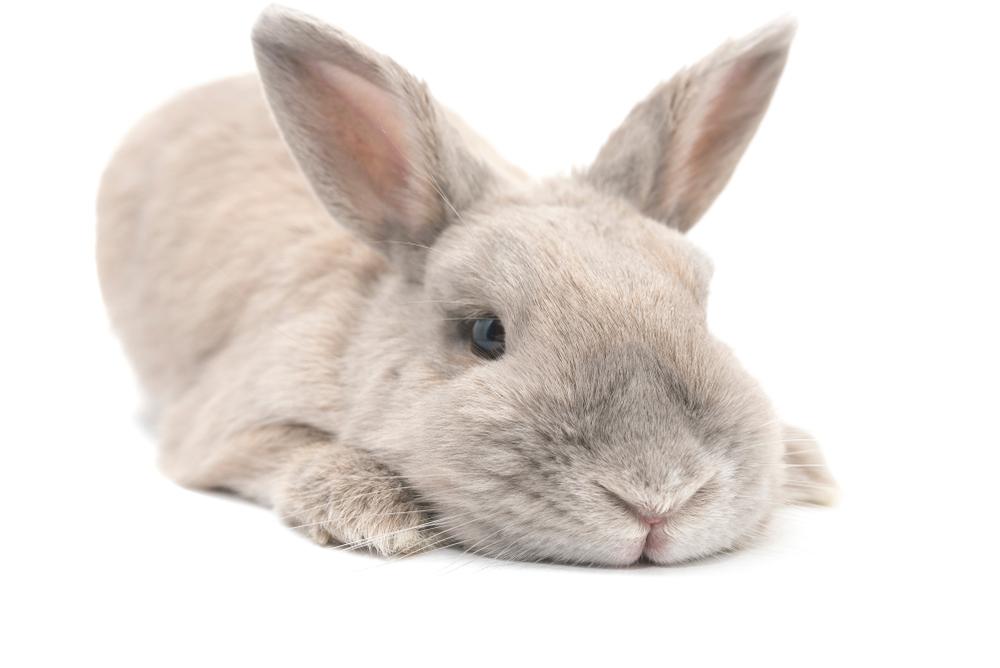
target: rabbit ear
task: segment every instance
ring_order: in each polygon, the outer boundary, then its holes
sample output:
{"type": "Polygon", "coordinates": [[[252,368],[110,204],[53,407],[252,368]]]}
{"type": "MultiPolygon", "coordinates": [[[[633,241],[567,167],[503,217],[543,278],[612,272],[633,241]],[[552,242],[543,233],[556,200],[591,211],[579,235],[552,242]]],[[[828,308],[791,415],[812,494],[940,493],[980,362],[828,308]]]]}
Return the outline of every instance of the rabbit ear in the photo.
{"type": "Polygon", "coordinates": [[[625,197],[646,214],[682,231],[691,228],[707,209],[729,179],[765,112],[783,69],[795,28],[794,23],[786,21],[773,24],[744,39],[725,44],[698,64],[677,74],[672,80],[659,86],[642,102],[635,107],[625,121],[612,135],[585,176],[593,185],[625,197]]]}
{"type": "Polygon", "coordinates": [[[827,467],[824,459],[815,440],[807,432],[784,424],[783,428],[785,477],[785,497],[788,503],[799,504],[832,505],[837,496],[837,486],[827,467]]]}
{"type": "Polygon", "coordinates": [[[468,152],[423,85],[393,61],[371,50],[346,35],[307,16],[287,9],[271,7],[258,19],[253,36],[256,57],[265,92],[286,142],[323,203],[339,221],[390,253],[386,241],[412,245],[428,245],[462,208],[474,201],[490,181],[490,172],[468,152]]]}

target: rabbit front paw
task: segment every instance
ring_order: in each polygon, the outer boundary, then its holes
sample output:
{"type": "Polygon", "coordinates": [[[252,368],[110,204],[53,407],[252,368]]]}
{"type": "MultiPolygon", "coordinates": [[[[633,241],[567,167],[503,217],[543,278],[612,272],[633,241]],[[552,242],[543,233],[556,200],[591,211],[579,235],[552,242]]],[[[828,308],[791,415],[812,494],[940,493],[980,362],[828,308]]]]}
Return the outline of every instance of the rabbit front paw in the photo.
{"type": "Polygon", "coordinates": [[[408,555],[430,549],[439,538],[428,515],[417,503],[406,481],[366,454],[333,446],[292,463],[275,506],[283,520],[293,528],[300,530],[321,545],[336,543],[348,549],[368,549],[385,556],[408,555]]]}

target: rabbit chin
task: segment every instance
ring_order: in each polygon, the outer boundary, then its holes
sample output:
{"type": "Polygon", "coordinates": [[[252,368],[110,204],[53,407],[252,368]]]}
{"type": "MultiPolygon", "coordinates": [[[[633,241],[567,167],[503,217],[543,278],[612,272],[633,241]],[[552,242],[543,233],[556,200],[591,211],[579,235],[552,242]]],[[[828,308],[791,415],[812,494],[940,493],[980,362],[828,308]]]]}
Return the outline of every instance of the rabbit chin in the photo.
{"type": "Polygon", "coordinates": [[[671,535],[670,525],[653,527],[641,547],[641,554],[636,560],[664,566],[681,564],[707,558],[742,549],[751,545],[764,534],[772,515],[770,506],[760,510],[755,520],[751,521],[742,533],[736,533],[725,538],[714,535],[706,535],[700,540],[696,535],[686,540],[671,535]]]}
{"type": "MultiPolygon", "coordinates": [[[[546,550],[518,555],[517,559],[548,561],[556,563],[589,564],[594,566],[625,567],[638,565],[643,563],[661,566],[670,566],[694,561],[736,549],[736,544],[719,545],[715,544],[709,545],[704,543],[686,544],[671,539],[663,527],[654,527],[648,534],[644,533],[637,537],[623,540],[613,549],[592,549],[594,546],[578,546],[577,550],[558,550],[559,554],[553,554],[546,550]]],[[[508,554],[485,554],[494,558],[507,559],[508,554]]]]}
{"type": "Polygon", "coordinates": [[[661,526],[650,528],[648,533],[630,541],[620,553],[606,563],[611,566],[628,566],[645,563],[663,566],[675,565],[708,557],[731,550],[733,546],[725,545],[686,544],[670,537],[667,529],[661,526]]]}
{"type": "Polygon", "coordinates": [[[615,566],[628,566],[644,563],[663,566],[677,565],[711,557],[741,549],[751,544],[763,534],[772,516],[771,508],[766,505],[754,511],[743,531],[732,527],[705,527],[699,531],[692,531],[691,518],[681,518],[681,525],[671,526],[671,520],[643,529],[639,535],[623,539],[620,549],[594,561],[602,565],[615,566]]]}
{"type": "Polygon", "coordinates": [[[663,527],[653,527],[639,547],[639,554],[632,562],[644,561],[658,565],[674,565],[710,556],[728,550],[727,546],[713,546],[682,544],[669,536],[668,530],[663,527]]]}
{"type": "MultiPolygon", "coordinates": [[[[518,560],[612,567],[626,567],[642,564],[668,566],[686,563],[733,551],[750,543],[754,537],[758,536],[766,523],[766,518],[753,522],[743,531],[729,527],[706,528],[700,532],[693,531],[688,521],[683,521],[684,527],[676,527],[673,535],[669,523],[644,528],[620,526],[621,532],[617,537],[608,536],[593,542],[581,542],[579,536],[559,535],[537,535],[525,536],[520,544],[502,542],[503,547],[495,548],[490,544],[484,549],[472,550],[485,557],[504,560],[518,560]]],[[[464,539],[454,535],[460,544],[477,546],[485,543],[473,529],[464,539]]]]}

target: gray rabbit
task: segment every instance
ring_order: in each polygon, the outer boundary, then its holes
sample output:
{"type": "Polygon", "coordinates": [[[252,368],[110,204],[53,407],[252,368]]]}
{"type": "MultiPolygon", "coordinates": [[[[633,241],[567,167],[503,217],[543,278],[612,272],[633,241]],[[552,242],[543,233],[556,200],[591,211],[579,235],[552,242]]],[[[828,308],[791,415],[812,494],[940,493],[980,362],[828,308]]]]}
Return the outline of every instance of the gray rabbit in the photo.
{"type": "Polygon", "coordinates": [[[591,167],[570,176],[535,182],[504,160],[399,65],[334,29],[287,9],[267,9],[252,34],[260,76],[229,79],[189,92],[151,115],[132,131],[106,171],[99,197],[98,266],[107,307],[153,406],[165,472],[187,487],[227,489],[271,507],[314,539],[396,555],[451,544],[499,558],[595,564],[675,563],[739,547],[760,533],[777,505],[787,502],[828,503],[835,489],[812,438],[781,424],[758,385],[706,328],[705,307],[712,265],[685,237],[726,183],[761,120],[782,71],[794,28],[782,22],[722,48],[653,91],[611,136],[591,167]]]}

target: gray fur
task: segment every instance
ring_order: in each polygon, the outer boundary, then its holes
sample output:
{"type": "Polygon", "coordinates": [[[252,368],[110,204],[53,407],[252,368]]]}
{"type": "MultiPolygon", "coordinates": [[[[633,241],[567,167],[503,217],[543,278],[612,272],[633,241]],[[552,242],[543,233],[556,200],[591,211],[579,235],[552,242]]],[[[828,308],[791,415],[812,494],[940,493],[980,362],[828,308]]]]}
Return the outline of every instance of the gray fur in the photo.
{"type": "Polygon", "coordinates": [[[641,211],[682,231],[690,229],[707,209],[728,181],[764,115],[784,67],[795,26],[790,21],[775,23],[739,41],[725,44],[698,64],[680,72],[669,81],[657,87],[644,101],[637,105],[604,146],[585,178],[597,186],[625,197],[641,211]]]}
{"type": "Polygon", "coordinates": [[[644,556],[655,563],[673,563],[737,547],[757,534],[780,502],[828,502],[833,485],[810,438],[781,425],[761,391],[704,323],[710,263],[682,236],[724,184],[764,112],[788,49],[790,27],[774,28],[732,45],[656,90],[612,137],[592,169],[579,176],[533,182],[508,164],[399,66],[337,31],[287,9],[268,9],[253,37],[267,99],[300,173],[275,127],[254,78],[231,79],[193,91],[158,111],[134,130],[107,170],[99,200],[99,267],[108,310],[156,408],[164,470],[181,483],[196,488],[227,488],[272,507],[319,542],[333,541],[398,554],[453,543],[495,557],[622,565],[644,556]],[[484,361],[471,353],[460,322],[487,313],[498,314],[507,328],[508,352],[500,360],[484,361]],[[741,105],[735,117],[717,106],[721,99],[741,105]],[[651,529],[638,514],[666,518],[651,529]]]}

